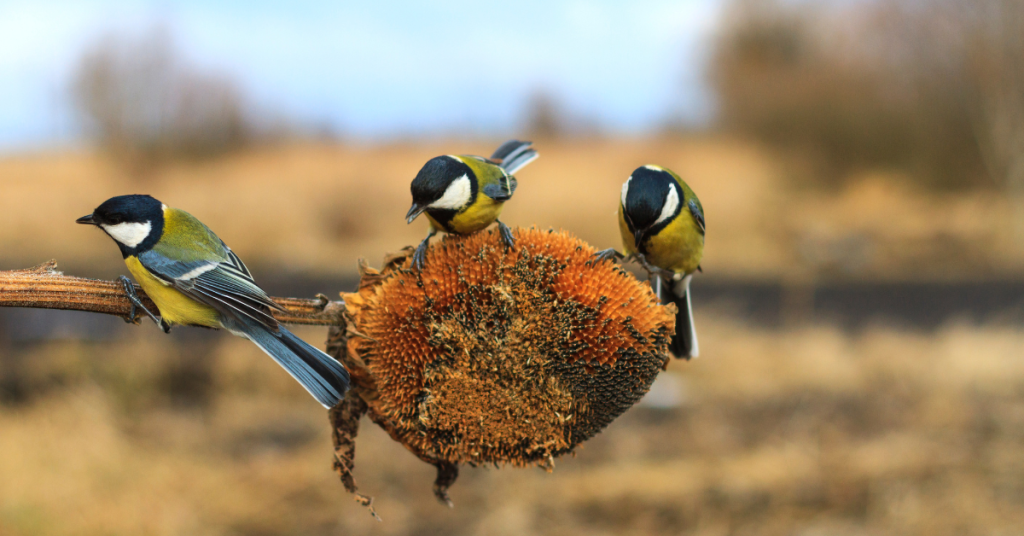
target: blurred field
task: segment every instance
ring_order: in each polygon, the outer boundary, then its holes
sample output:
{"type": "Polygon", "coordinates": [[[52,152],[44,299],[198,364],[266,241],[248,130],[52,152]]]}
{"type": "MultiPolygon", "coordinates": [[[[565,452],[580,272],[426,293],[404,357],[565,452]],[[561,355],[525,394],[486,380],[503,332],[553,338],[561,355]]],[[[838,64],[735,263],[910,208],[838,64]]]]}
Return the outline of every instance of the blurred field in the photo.
{"type": "MultiPolygon", "coordinates": [[[[357,444],[355,477],[384,520],[377,522],[345,492],[334,471],[327,413],[255,346],[223,333],[181,327],[165,337],[146,320],[140,328],[100,315],[0,309],[0,536],[90,535],[703,535],[882,536],[1024,535],[1024,123],[1024,4],[1018,0],[724,1],[613,5],[550,2],[520,10],[498,41],[491,31],[447,32],[464,25],[467,10],[414,9],[375,20],[372,5],[343,16],[305,6],[158,5],[148,30],[135,4],[6,9],[0,75],[8,75],[0,131],[5,148],[73,142],[90,149],[0,155],[0,271],[55,259],[67,274],[111,278],[127,272],[110,239],[73,221],[113,195],[148,193],[203,220],[234,249],[273,294],[307,295],[351,290],[360,257],[377,266],[384,254],[421,241],[428,222],[405,225],[410,181],[428,158],[445,153],[489,154],[503,139],[465,141],[428,134],[498,132],[515,123],[534,137],[542,158],[518,173],[519,189],[501,217],[508,225],[564,228],[600,248],[620,245],[614,214],[624,179],[638,166],[655,162],[679,172],[701,197],[708,229],[703,271],[692,285],[702,358],[672,363],[644,400],[548,473],[538,469],[465,468],[451,492],[457,508],[449,511],[430,494],[435,472],[365,420],[357,444]],[[500,59],[501,69],[421,71],[414,58],[500,59]],[[368,134],[392,137],[384,144],[359,144],[368,134]],[[622,127],[646,137],[605,138],[622,127]],[[665,108],[637,114],[635,103],[665,108]]],[[[321,345],[327,330],[307,328],[296,333],[321,345]]]]}
{"type": "MultiPolygon", "coordinates": [[[[674,362],[648,398],[548,474],[539,469],[466,469],[453,491],[454,511],[436,502],[430,491],[433,471],[365,421],[358,442],[356,476],[364,492],[375,495],[380,524],[346,494],[330,468],[331,450],[326,416],[275,366],[243,341],[215,334],[185,343],[179,355],[157,330],[125,328],[127,339],[106,343],[53,343],[19,349],[20,374],[34,389],[24,401],[0,409],[0,535],[91,534],[733,534],[870,535],[1017,534],[1024,521],[1024,364],[1020,357],[1024,336],[1013,328],[949,325],[932,336],[877,327],[852,336],[824,326],[773,332],[746,327],[712,313],[699,319],[705,356],[692,363],[674,362]],[[190,389],[210,397],[181,399],[181,361],[191,356],[209,364],[204,380],[190,389]]],[[[312,340],[322,336],[320,329],[302,332],[312,340]]]]}
{"type": "MultiPolygon", "coordinates": [[[[221,333],[183,328],[166,337],[149,325],[130,327],[113,318],[75,317],[90,328],[69,333],[31,329],[34,311],[12,310],[0,319],[0,536],[147,534],[647,534],[868,535],[1019,534],[1024,521],[1024,341],[1018,324],[947,322],[934,332],[908,331],[876,323],[849,333],[807,315],[777,331],[746,324],[724,304],[708,304],[697,291],[696,308],[703,356],[692,363],[674,362],[642,405],[631,410],[571,458],[558,460],[556,471],[467,468],[453,490],[454,511],[437,504],[429,491],[435,473],[365,420],[357,446],[356,476],[364,492],[375,496],[381,524],[347,496],[332,469],[327,415],[252,345],[221,333]]],[[[700,195],[708,220],[708,243],[703,277],[731,281],[781,281],[799,290],[821,281],[952,281],[1017,280],[1024,264],[1020,243],[1010,232],[1011,205],[994,190],[938,193],[915,189],[905,176],[864,172],[834,192],[812,189],[757,145],[723,137],[677,137],[641,140],[537,141],[543,157],[519,174],[520,188],[502,218],[511,225],[567,228],[599,247],[619,244],[613,215],[623,179],[638,165],[655,162],[679,171],[700,195]]],[[[338,282],[353,275],[360,256],[376,265],[384,253],[421,240],[427,223],[404,224],[409,181],[427,158],[447,152],[489,153],[496,141],[377,146],[305,144],[249,152],[210,161],[172,164],[145,178],[133,177],[92,152],[6,157],[0,161],[0,268],[25,267],[56,257],[66,272],[111,278],[126,271],[108,237],[72,222],[111,195],[145,191],[204,220],[261,275],[283,280],[309,278],[338,282]]],[[[326,331],[308,328],[299,334],[321,344],[326,331]]]]}
{"type": "MultiPolygon", "coordinates": [[[[726,138],[699,137],[620,140],[537,141],[541,159],[519,172],[520,188],[502,216],[509,225],[565,228],[601,248],[620,244],[614,214],[622,181],[640,164],[657,163],[682,173],[701,198],[708,222],[708,248],[703,266],[707,275],[748,278],[805,278],[816,276],[868,279],[974,279],[1017,275],[1024,266],[1024,249],[1010,231],[1011,207],[996,191],[937,193],[915,190],[904,176],[880,173],[862,173],[841,191],[825,192],[806,188],[769,154],[750,144],[726,138]]],[[[448,152],[488,154],[501,140],[492,143],[468,142],[374,146],[304,144],[242,153],[216,160],[168,165],[144,179],[134,178],[103,157],[89,153],[8,157],[0,161],[0,175],[5,195],[0,198],[0,268],[26,267],[55,257],[67,271],[114,275],[122,271],[114,248],[103,234],[74,225],[73,221],[113,194],[149,193],[202,219],[258,271],[328,275],[353,274],[359,257],[376,262],[387,252],[419,241],[426,234],[426,222],[405,223],[403,217],[410,203],[409,182],[427,158],[448,152]]]]}

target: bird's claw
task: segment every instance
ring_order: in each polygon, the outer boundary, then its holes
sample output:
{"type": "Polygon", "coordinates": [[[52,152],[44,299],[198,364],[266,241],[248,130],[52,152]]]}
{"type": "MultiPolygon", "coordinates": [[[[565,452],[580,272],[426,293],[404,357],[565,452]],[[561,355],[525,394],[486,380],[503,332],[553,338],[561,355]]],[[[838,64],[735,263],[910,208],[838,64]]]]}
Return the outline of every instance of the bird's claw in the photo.
{"type": "Polygon", "coordinates": [[[431,236],[427,236],[417,247],[412,257],[412,267],[417,271],[422,271],[425,261],[428,244],[431,236]]]}
{"type": "Polygon", "coordinates": [[[497,221],[500,234],[505,247],[506,252],[514,247],[515,242],[515,238],[510,228],[499,220],[497,221]]]}
{"type": "Polygon", "coordinates": [[[594,254],[597,261],[620,261],[625,258],[624,255],[619,252],[613,248],[607,248],[609,249],[602,250],[594,254]]]}
{"type": "Polygon", "coordinates": [[[137,325],[139,323],[137,318],[138,300],[136,292],[135,294],[134,284],[125,276],[120,276],[118,280],[121,284],[129,300],[131,307],[129,314],[124,320],[128,323],[137,325]]]}
{"type": "Polygon", "coordinates": [[[170,325],[165,321],[148,310],[138,296],[133,282],[127,277],[122,275],[119,279],[131,305],[131,309],[128,318],[125,319],[127,323],[138,324],[136,317],[137,311],[140,309],[148,315],[160,328],[165,333],[169,333],[170,329],[170,325]]]}

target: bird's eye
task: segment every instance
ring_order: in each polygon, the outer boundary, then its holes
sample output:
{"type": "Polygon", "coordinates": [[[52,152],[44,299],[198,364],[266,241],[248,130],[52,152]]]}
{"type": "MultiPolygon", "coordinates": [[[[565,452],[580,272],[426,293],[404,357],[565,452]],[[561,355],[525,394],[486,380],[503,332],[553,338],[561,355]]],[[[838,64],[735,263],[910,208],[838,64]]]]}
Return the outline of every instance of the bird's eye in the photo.
{"type": "Polygon", "coordinates": [[[123,222],[123,218],[119,215],[112,215],[107,218],[108,219],[108,223],[112,225],[116,225],[121,223],[123,222]]]}

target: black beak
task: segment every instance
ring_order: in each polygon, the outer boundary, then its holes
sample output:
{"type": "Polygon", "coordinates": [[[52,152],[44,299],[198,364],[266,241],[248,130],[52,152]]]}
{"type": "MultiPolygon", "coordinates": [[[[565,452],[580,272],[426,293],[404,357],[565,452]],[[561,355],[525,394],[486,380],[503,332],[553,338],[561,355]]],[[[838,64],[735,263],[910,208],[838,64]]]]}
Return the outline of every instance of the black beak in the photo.
{"type": "Polygon", "coordinates": [[[407,223],[411,223],[423,212],[427,209],[427,205],[421,205],[414,202],[412,206],[406,215],[407,223]]]}
{"type": "Polygon", "coordinates": [[[645,230],[639,229],[634,232],[634,245],[637,251],[641,251],[641,244],[645,234],[645,230]]]}
{"type": "Polygon", "coordinates": [[[94,219],[93,214],[89,214],[80,218],[75,221],[79,224],[84,224],[95,225],[97,224],[94,219]]]}

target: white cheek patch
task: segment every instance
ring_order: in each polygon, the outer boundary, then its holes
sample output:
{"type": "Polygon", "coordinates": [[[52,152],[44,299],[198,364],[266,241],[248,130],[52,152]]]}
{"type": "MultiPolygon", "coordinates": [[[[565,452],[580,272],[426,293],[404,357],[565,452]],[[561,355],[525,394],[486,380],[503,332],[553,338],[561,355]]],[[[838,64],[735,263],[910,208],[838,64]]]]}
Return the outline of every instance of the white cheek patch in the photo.
{"type": "Polygon", "coordinates": [[[621,202],[623,207],[625,207],[628,194],[629,186],[630,182],[632,179],[632,174],[624,183],[622,187],[621,196],[621,202]]]}
{"type": "Polygon", "coordinates": [[[101,224],[101,227],[113,238],[118,242],[130,248],[136,247],[148,237],[153,226],[148,221],[143,223],[129,222],[112,225],[101,224]]]}
{"type": "Polygon", "coordinates": [[[430,204],[429,208],[446,209],[454,210],[460,209],[469,203],[472,193],[471,184],[468,176],[464,174],[450,183],[442,197],[430,204]]]}
{"type": "Polygon", "coordinates": [[[679,195],[675,186],[670,186],[669,192],[663,205],[661,213],[655,223],[656,224],[660,223],[672,217],[676,212],[679,206],[679,195]]]}

